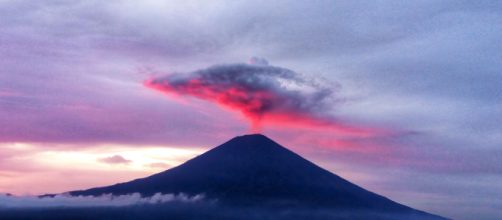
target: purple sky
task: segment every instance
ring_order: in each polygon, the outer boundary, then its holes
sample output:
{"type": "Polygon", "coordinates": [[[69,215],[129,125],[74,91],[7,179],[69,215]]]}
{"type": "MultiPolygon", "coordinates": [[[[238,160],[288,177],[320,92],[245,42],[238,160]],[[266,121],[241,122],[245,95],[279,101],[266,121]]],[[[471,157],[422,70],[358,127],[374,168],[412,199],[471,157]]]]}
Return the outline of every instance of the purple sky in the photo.
{"type": "MultiPolygon", "coordinates": [[[[498,1],[272,1],[50,1],[0,1],[0,191],[23,193],[56,192],[131,179],[170,167],[234,136],[248,133],[250,123],[239,111],[214,102],[214,96],[206,98],[186,92],[179,97],[167,96],[144,85],[146,80],[163,79],[167,76],[196,74],[221,65],[232,67],[246,65],[251,57],[260,57],[259,62],[269,61],[268,67],[291,70],[297,79],[323,83],[323,88],[329,88],[331,101],[318,108],[315,103],[308,107],[286,104],[276,107],[261,132],[316,163],[366,188],[413,207],[457,219],[491,219],[502,218],[502,74],[502,4],[498,1]],[[107,173],[108,179],[88,180],[61,178],[31,191],[23,191],[16,187],[29,187],[30,179],[44,175],[65,176],[72,166],[63,161],[51,165],[46,158],[57,158],[63,155],[72,155],[76,158],[93,158],[96,168],[84,169],[88,164],[74,165],[82,179],[98,172],[107,173]],[[347,126],[374,131],[366,135],[349,134],[321,126],[283,124],[285,113],[306,113],[307,118],[318,117],[347,126]],[[176,156],[167,162],[153,157],[165,147],[176,156]],[[144,156],[135,158],[138,149],[143,149],[144,156]],[[19,176],[30,176],[21,182],[16,182],[19,176]],[[139,159],[149,168],[140,168],[139,159]],[[172,149],[196,150],[178,152],[172,149]]],[[[260,89],[304,103],[313,96],[279,89],[272,78],[262,82],[260,89]]]]}

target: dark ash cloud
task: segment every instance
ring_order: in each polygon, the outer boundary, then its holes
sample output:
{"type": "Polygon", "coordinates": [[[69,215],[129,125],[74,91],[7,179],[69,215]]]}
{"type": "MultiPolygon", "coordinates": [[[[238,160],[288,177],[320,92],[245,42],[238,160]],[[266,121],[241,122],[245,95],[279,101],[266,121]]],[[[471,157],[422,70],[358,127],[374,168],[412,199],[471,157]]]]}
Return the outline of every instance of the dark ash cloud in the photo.
{"type": "Polygon", "coordinates": [[[294,120],[298,123],[305,122],[316,124],[330,124],[334,122],[327,113],[336,101],[335,99],[337,86],[328,86],[304,77],[289,69],[269,65],[265,59],[253,57],[249,64],[241,63],[237,64],[217,65],[185,74],[177,73],[147,81],[146,86],[171,94],[190,96],[214,102],[231,109],[238,110],[251,122],[253,130],[258,131],[262,122],[281,123],[286,123],[290,120],[294,120]]]}

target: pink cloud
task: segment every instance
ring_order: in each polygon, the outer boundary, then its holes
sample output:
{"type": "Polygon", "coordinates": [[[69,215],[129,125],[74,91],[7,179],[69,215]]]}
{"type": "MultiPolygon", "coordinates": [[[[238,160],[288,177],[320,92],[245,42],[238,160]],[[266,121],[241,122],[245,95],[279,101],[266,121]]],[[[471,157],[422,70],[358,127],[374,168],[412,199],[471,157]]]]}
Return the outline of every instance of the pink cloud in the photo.
{"type": "Polygon", "coordinates": [[[113,156],[102,158],[101,157],[98,161],[105,163],[112,164],[128,164],[132,162],[131,160],[126,159],[120,155],[113,155],[113,156]]]}

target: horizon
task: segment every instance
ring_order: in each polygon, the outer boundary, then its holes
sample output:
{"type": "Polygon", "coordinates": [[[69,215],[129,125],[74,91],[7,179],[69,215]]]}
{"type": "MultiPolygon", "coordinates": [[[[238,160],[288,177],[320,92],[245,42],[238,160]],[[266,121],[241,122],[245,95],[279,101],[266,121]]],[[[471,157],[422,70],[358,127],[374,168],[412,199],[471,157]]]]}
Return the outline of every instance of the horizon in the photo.
{"type": "Polygon", "coordinates": [[[502,103],[502,51],[502,4],[497,1],[420,1],[404,2],[382,1],[224,1],[141,1],[123,0],[108,2],[93,0],[83,2],[43,0],[37,2],[0,0],[0,158],[0,192],[23,196],[59,193],[125,182],[171,169],[236,136],[251,133],[263,134],[317,165],[365,189],[416,209],[455,219],[502,219],[502,187],[498,183],[502,181],[502,103]]]}

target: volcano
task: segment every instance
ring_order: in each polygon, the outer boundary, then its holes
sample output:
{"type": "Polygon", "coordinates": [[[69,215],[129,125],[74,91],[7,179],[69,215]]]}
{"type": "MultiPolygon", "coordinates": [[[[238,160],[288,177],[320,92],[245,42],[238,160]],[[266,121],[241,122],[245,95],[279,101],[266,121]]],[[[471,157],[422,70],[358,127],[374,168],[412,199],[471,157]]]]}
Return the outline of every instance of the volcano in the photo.
{"type": "Polygon", "coordinates": [[[176,167],[148,177],[109,186],[69,192],[73,196],[83,195],[88,196],[96,196],[104,194],[122,195],[140,192],[144,196],[150,196],[156,193],[173,194],[199,195],[203,194],[205,198],[212,199],[223,205],[245,207],[265,207],[298,209],[344,211],[351,213],[382,213],[387,216],[397,214],[403,219],[442,219],[444,218],[417,210],[395,202],[389,199],[366,190],[312,163],[261,134],[253,134],[236,137],[219,146],[176,167]]]}

